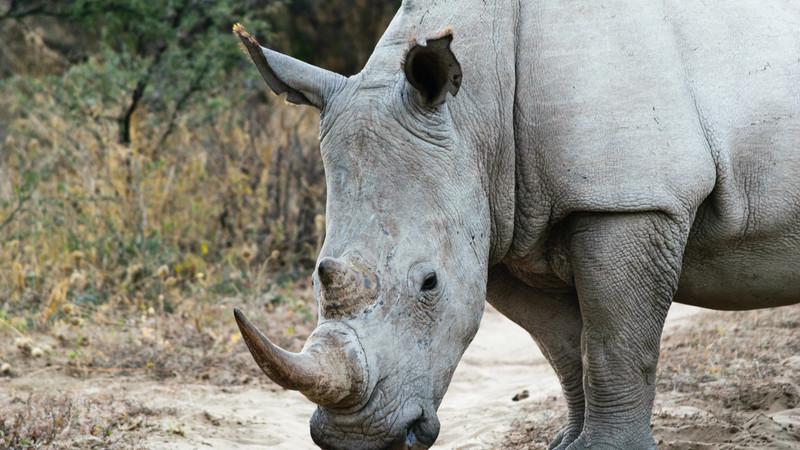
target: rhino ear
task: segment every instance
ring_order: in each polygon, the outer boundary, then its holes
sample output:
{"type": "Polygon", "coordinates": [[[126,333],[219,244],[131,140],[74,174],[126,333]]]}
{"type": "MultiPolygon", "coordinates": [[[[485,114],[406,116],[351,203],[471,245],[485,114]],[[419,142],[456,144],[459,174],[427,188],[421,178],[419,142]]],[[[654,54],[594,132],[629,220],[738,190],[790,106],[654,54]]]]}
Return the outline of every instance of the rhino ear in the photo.
{"type": "Polygon", "coordinates": [[[425,103],[430,106],[438,106],[445,102],[447,92],[454,96],[458,93],[462,79],[461,66],[450,47],[453,38],[451,29],[447,29],[440,37],[429,40],[425,44],[415,43],[408,52],[403,63],[403,68],[407,80],[420,94],[425,103]]]}
{"type": "Polygon", "coordinates": [[[274,93],[280,95],[286,93],[286,101],[300,105],[312,105],[322,110],[327,98],[345,81],[345,77],[260,46],[256,39],[239,24],[233,26],[234,33],[240,38],[245,48],[257,67],[263,78],[274,93]]]}

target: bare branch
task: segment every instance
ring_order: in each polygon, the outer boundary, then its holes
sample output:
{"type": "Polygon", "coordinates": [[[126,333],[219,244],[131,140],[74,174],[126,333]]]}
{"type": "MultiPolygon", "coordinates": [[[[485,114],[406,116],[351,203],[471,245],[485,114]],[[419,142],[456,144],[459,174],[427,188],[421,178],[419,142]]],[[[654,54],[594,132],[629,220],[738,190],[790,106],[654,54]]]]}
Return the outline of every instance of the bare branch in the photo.
{"type": "Polygon", "coordinates": [[[15,208],[3,221],[0,225],[0,232],[11,223],[12,223],[17,214],[23,210],[26,203],[32,197],[32,193],[29,192],[19,197],[15,208]]]}
{"type": "Polygon", "coordinates": [[[188,88],[178,100],[170,116],[167,127],[158,142],[156,148],[159,148],[163,145],[174,130],[178,115],[184,108],[190,99],[195,93],[199,92],[208,69],[209,63],[206,63],[201,69],[197,71],[196,75],[192,80],[188,88]]]}
{"type": "Polygon", "coordinates": [[[118,119],[119,127],[119,134],[118,143],[128,146],[131,142],[131,119],[143,97],[151,77],[159,63],[162,56],[167,48],[166,44],[162,44],[156,51],[153,61],[148,68],[143,78],[138,81],[131,95],[131,102],[123,113],[118,119]]]}

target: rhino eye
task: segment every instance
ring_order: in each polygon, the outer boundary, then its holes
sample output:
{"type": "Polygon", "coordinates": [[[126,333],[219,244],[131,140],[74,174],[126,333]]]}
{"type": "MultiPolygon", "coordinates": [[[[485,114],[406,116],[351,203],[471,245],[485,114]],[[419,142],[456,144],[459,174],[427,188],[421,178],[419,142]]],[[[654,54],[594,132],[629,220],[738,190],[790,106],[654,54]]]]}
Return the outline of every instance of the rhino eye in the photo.
{"type": "Polygon", "coordinates": [[[436,273],[432,272],[427,275],[424,279],[421,289],[423,291],[429,291],[433,290],[437,287],[438,281],[436,273]]]}

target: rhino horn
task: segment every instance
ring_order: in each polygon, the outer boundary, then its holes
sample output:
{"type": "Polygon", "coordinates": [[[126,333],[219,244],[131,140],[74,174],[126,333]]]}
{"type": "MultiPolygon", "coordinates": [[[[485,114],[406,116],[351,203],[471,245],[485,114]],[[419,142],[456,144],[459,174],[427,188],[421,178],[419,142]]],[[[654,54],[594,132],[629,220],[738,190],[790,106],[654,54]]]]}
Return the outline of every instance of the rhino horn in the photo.
{"type": "Polygon", "coordinates": [[[299,391],[313,402],[321,406],[350,406],[361,399],[365,385],[366,360],[362,349],[352,329],[342,324],[322,324],[312,334],[300,354],[289,352],[275,345],[260,331],[253,325],[239,309],[235,307],[234,315],[243,338],[251,354],[264,373],[273,381],[286,389],[299,391]]]}
{"type": "Polygon", "coordinates": [[[359,311],[374,301],[379,285],[379,281],[376,276],[363,266],[348,264],[338,259],[330,257],[325,257],[320,260],[317,269],[317,274],[320,282],[321,300],[321,313],[328,318],[338,318],[345,317],[359,311]]]}

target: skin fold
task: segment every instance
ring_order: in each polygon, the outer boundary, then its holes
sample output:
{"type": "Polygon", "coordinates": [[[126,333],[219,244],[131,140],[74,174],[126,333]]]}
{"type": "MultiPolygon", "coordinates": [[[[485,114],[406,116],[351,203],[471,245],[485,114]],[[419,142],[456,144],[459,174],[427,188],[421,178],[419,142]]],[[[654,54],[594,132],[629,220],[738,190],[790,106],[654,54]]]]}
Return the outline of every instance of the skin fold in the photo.
{"type": "Polygon", "coordinates": [[[404,1],[362,72],[347,79],[261,47],[240,28],[236,30],[270,88],[291,102],[316,107],[321,112],[320,138],[328,188],[326,237],[314,276],[321,324],[303,354],[293,356],[273,349],[237,316],[256,359],[270,377],[305,394],[320,405],[310,424],[314,442],[327,449],[428,448],[439,433],[436,412],[458,361],[477,330],[486,300],[529,332],[559,375],[569,408],[568,421],[549,446],[556,449],[656,448],[650,429],[660,337],[667,311],[673,301],[718,309],[747,309],[800,303],[800,67],[800,4],[792,0],[558,2],[554,1],[404,1]]]}

